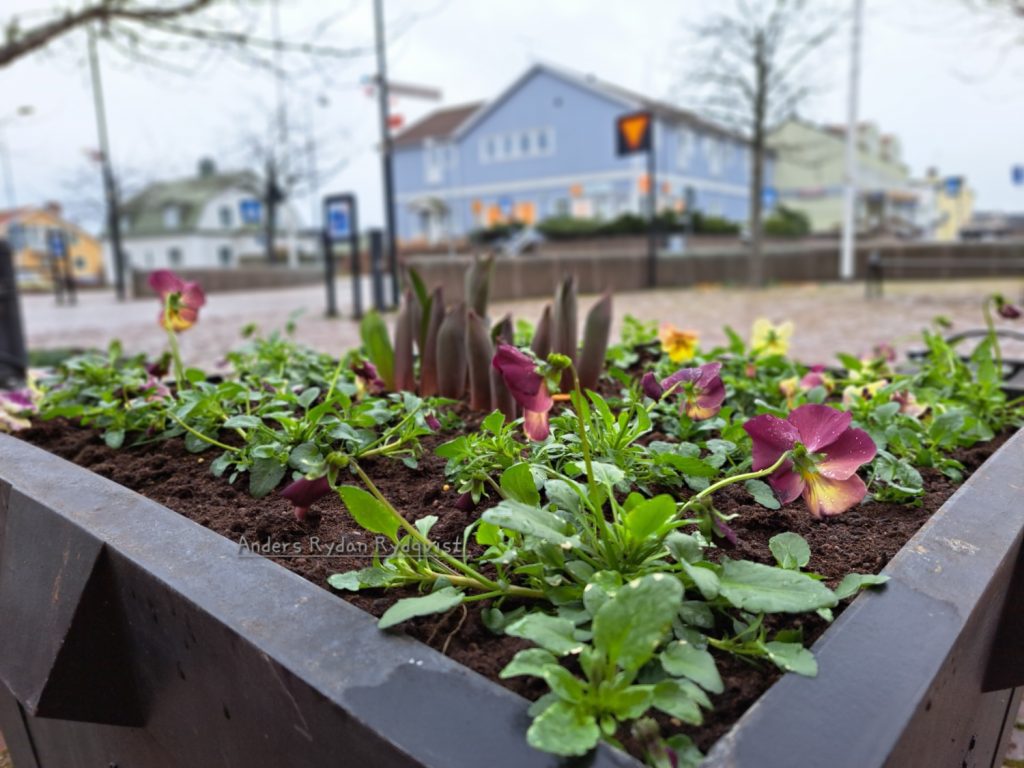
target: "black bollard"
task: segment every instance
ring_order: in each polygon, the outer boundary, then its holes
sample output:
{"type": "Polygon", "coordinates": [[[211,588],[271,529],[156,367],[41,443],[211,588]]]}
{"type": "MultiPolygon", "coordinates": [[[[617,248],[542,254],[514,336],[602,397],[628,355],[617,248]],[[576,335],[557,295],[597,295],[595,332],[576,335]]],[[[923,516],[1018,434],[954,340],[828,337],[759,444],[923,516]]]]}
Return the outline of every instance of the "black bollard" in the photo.
{"type": "Polygon", "coordinates": [[[370,263],[373,301],[376,311],[381,312],[385,311],[383,264],[383,232],[379,229],[371,229],[369,233],[370,243],[370,263]]]}
{"type": "Polygon", "coordinates": [[[20,305],[12,252],[6,240],[0,240],[0,387],[8,387],[17,386],[23,383],[27,368],[27,356],[21,318],[20,305]]]}

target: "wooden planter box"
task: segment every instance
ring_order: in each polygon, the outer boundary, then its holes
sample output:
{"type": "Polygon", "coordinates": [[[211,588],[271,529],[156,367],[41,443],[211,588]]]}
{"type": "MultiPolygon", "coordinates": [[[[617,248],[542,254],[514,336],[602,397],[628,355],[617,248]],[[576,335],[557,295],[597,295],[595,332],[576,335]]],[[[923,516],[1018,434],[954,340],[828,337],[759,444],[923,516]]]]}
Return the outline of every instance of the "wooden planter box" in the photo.
{"type": "MultiPolygon", "coordinates": [[[[28,444],[0,434],[0,681],[0,724],[17,767],[312,766],[478,768],[558,766],[557,758],[532,750],[525,740],[527,702],[414,640],[377,630],[374,618],[268,560],[239,554],[237,545],[150,500],[28,444]]],[[[1024,524],[1024,433],[1018,434],[982,467],[889,564],[886,589],[860,596],[815,646],[821,671],[814,681],[788,674],[770,690],[711,752],[708,765],[764,768],[805,766],[990,766],[1005,744],[1024,682],[1024,565],[1020,559],[1024,524]]],[[[583,764],[603,768],[638,765],[625,755],[605,746],[583,764]]]]}

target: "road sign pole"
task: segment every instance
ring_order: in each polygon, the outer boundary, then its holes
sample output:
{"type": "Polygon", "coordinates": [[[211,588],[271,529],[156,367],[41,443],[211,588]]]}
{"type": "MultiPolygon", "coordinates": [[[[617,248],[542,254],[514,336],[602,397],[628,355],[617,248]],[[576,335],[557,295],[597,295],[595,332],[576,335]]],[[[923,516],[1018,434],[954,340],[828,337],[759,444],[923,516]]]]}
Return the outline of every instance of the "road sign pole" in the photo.
{"type": "Polygon", "coordinates": [[[351,211],[351,221],[349,238],[351,261],[351,276],[353,287],[353,319],[361,319],[363,315],[362,302],[360,252],[358,221],[356,208],[354,202],[351,211]]]}
{"type": "Polygon", "coordinates": [[[27,368],[27,354],[21,319],[20,304],[12,251],[5,240],[0,240],[0,387],[20,385],[24,380],[27,368]]]}
{"type": "Polygon", "coordinates": [[[321,235],[325,273],[326,295],[327,303],[326,316],[330,318],[338,317],[336,293],[335,267],[333,242],[325,230],[320,233],[321,235]]]}
{"type": "Polygon", "coordinates": [[[648,199],[649,212],[648,241],[648,266],[647,283],[649,288],[656,288],[657,280],[657,188],[655,155],[654,128],[653,123],[650,127],[651,135],[647,155],[648,199]]]}

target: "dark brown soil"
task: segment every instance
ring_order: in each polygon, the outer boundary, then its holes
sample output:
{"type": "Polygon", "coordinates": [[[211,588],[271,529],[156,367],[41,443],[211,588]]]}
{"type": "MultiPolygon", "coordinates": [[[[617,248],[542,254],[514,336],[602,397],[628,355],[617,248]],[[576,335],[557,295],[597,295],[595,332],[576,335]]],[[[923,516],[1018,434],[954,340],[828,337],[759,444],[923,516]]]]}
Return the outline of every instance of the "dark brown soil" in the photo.
{"type": "MultiPolygon", "coordinates": [[[[97,433],[58,419],[20,432],[18,436],[142,494],[236,542],[244,538],[249,545],[276,544],[285,557],[268,552],[267,556],[315,583],[325,586],[328,575],[368,565],[375,541],[349,518],[337,497],[331,496],[315,505],[321,516],[300,524],[294,519],[289,502],[273,495],[260,501],[210,474],[208,467],[216,452],[197,455],[186,452],[180,439],[115,451],[108,448],[97,433]],[[343,545],[346,553],[324,557],[330,544],[343,545]]],[[[793,531],[807,539],[813,555],[808,568],[823,575],[832,587],[848,572],[878,572],[957,487],[936,471],[923,470],[926,492],[920,507],[868,503],[827,521],[814,520],[799,502],[776,512],[754,505],[744,491],[734,486],[716,495],[716,506],[725,514],[740,514],[731,524],[741,543],[727,555],[773,564],[767,541],[782,531],[793,531]]],[[[461,542],[462,531],[481,511],[463,512],[454,505],[458,494],[444,483],[443,461],[432,450],[450,436],[423,439],[423,455],[416,470],[390,460],[367,461],[363,466],[393,505],[411,520],[431,513],[439,518],[430,536],[438,542],[461,542]]],[[[529,645],[526,641],[492,635],[480,621],[481,603],[457,609],[445,615],[415,619],[403,625],[404,631],[465,665],[531,699],[544,693],[544,685],[527,677],[498,681],[498,673],[518,650],[529,645]]],[[[757,667],[720,653],[717,660],[726,687],[700,729],[685,728],[706,750],[781,674],[772,667],[757,667]]],[[[343,598],[378,617],[407,591],[340,593],[343,598]]],[[[972,472],[1007,439],[1005,435],[988,444],[961,451],[956,457],[972,472]]],[[[816,616],[778,618],[788,627],[803,627],[808,645],[828,626],[816,616]]]]}

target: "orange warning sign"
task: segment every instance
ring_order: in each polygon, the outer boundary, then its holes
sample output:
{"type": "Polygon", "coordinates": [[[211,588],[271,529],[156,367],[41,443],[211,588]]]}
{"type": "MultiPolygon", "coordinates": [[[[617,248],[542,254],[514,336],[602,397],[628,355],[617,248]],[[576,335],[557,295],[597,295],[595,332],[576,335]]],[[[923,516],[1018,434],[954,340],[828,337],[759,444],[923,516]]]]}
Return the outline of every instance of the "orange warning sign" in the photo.
{"type": "Polygon", "coordinates": [[[617,154],[621,156],[641,152],[646,152],[651,149],[652,117],[650,112],[644,111],[631,113],[618,117],[616,122],[617,154]]]}

